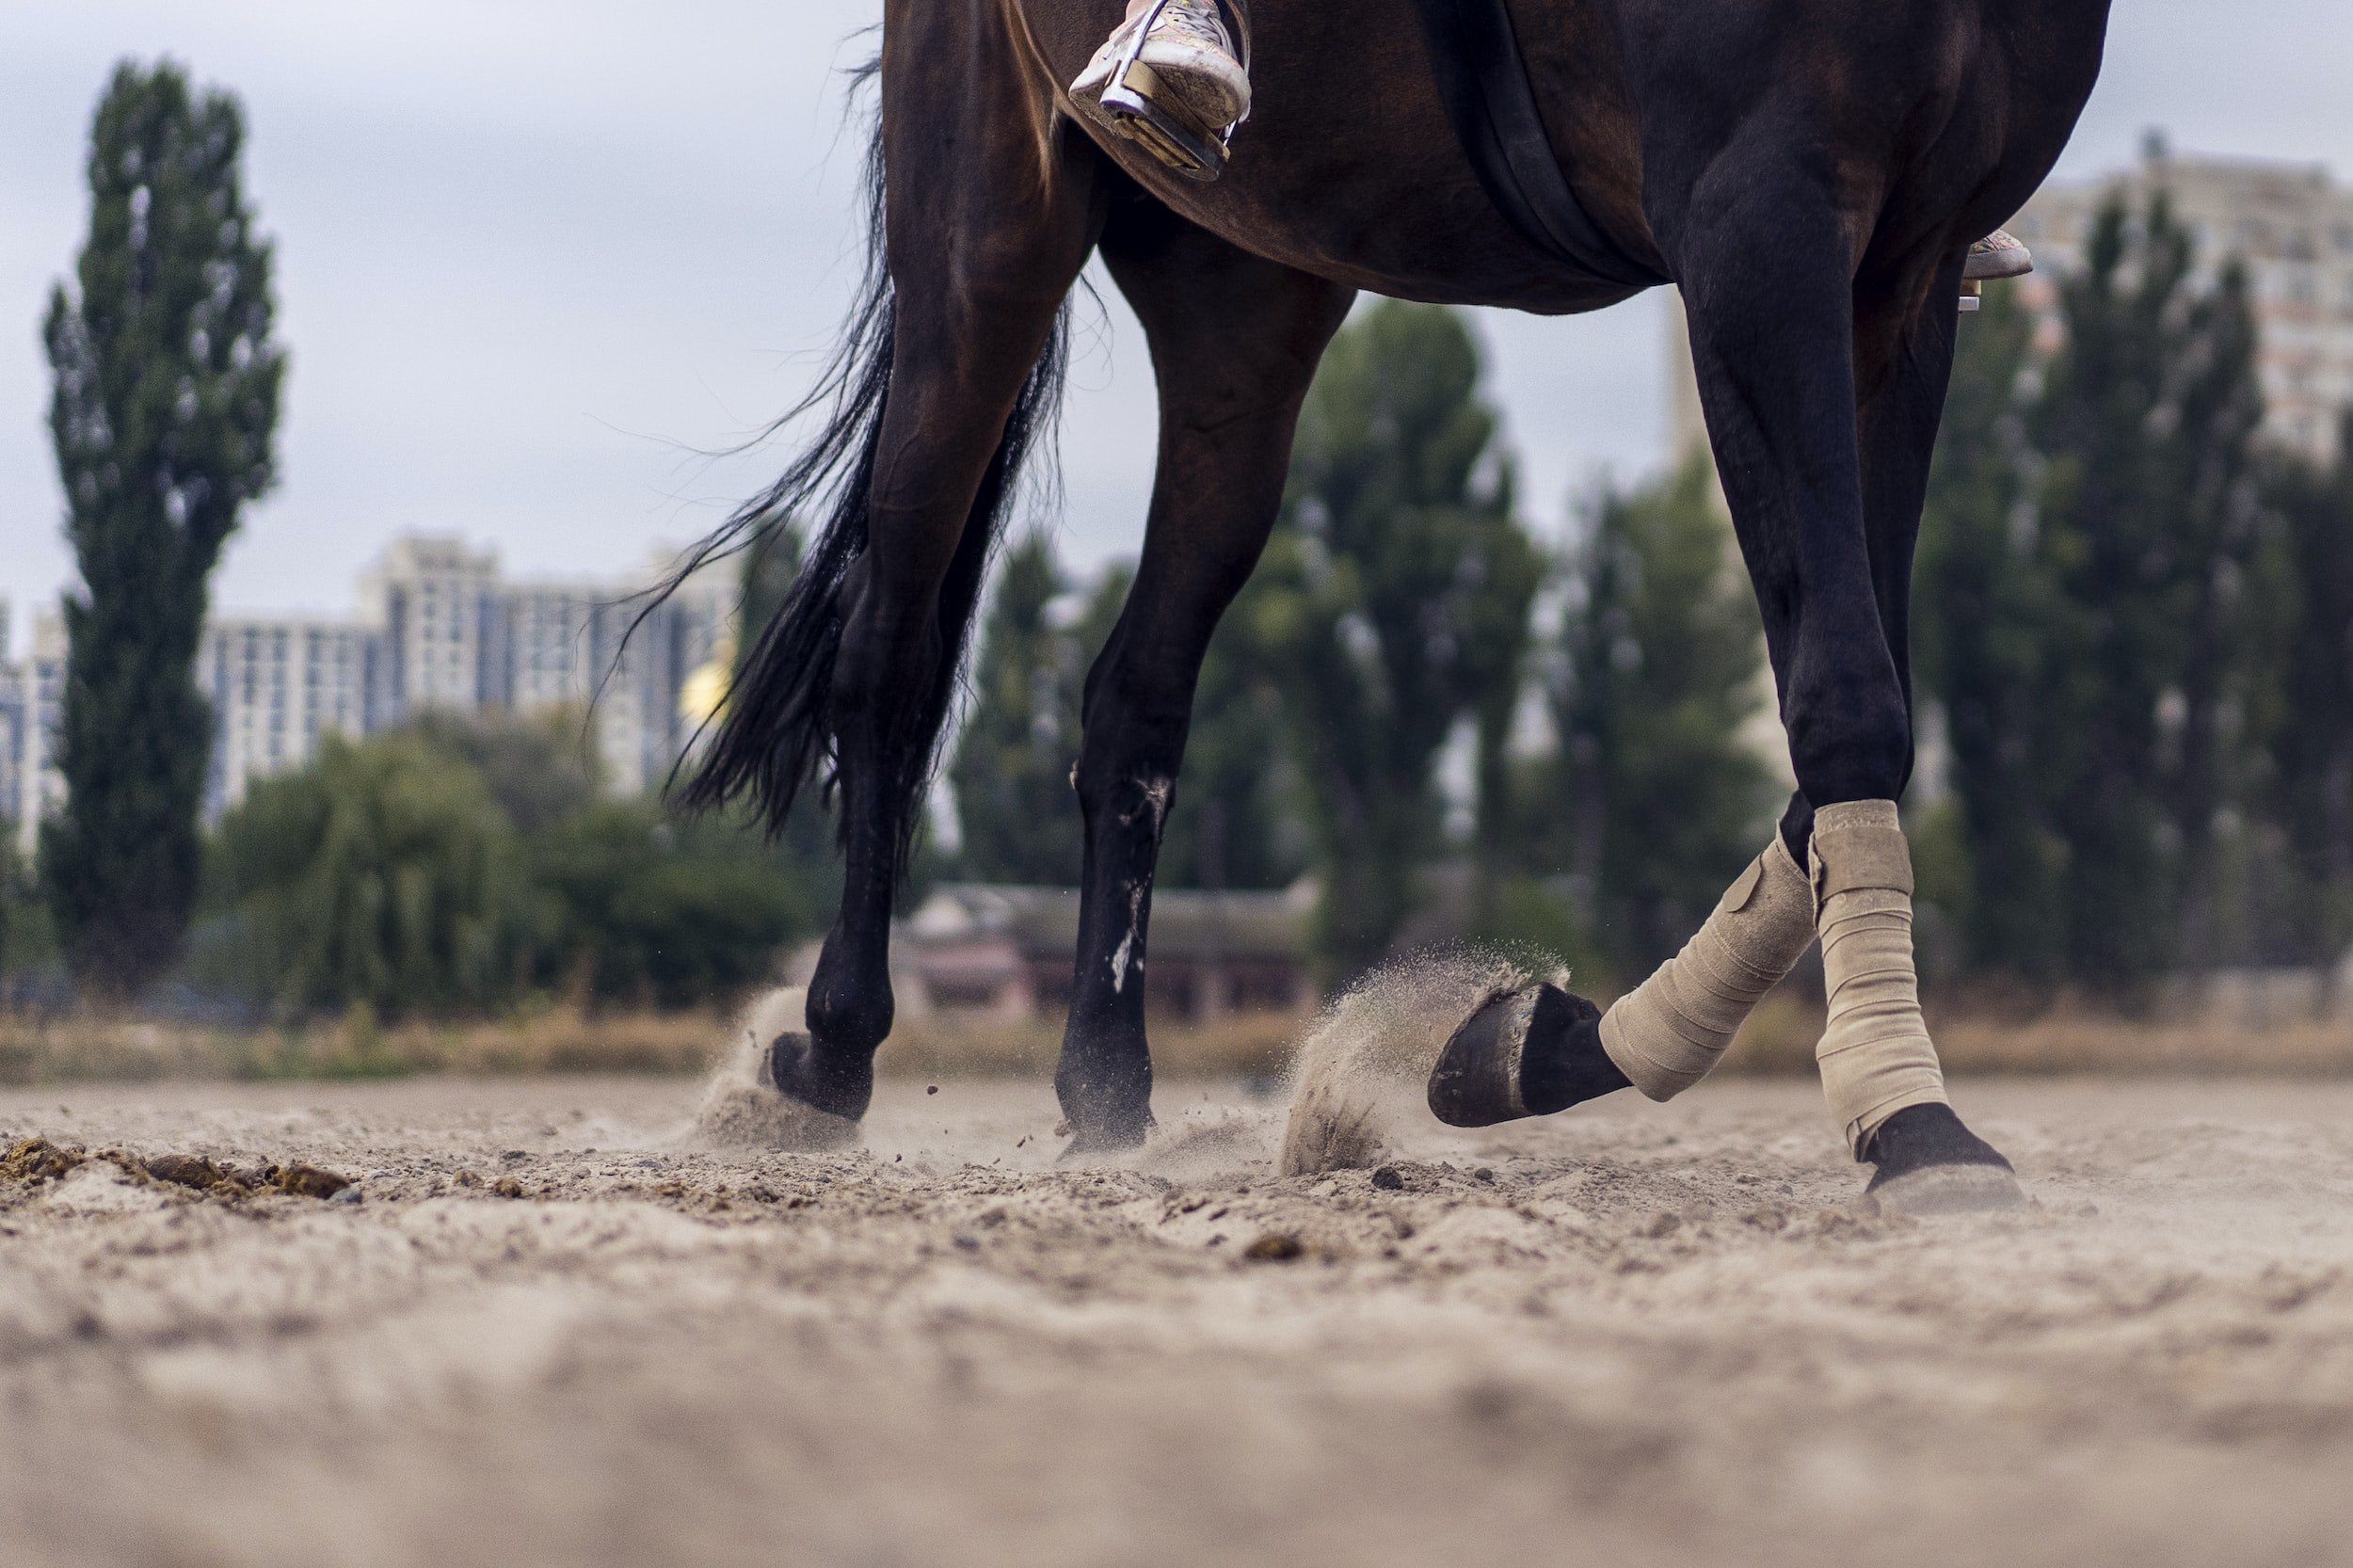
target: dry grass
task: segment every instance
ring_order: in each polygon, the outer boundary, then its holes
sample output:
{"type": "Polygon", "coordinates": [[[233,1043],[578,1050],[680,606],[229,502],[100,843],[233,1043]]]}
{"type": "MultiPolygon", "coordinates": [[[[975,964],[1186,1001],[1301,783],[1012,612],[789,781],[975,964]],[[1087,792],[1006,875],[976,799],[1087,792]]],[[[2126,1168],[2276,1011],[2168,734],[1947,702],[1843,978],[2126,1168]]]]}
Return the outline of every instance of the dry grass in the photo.
{"type": "Polygon", "coordinates": [[[349,1079],[445,1073],[489,1075],[571,1072],[699,1073],[710,1065],[723,1034],[711,1016],[634,1014],[594,1016],[559,1009],[527,1016],[457,1023],[414,1022],[381,1028],[363,1013],[334,1022],[285,1028],[233,1030],[84,1015],[40,1018],[0,1016],[0,1084],[104,1080],[209,1079],[349,1079]]]}
{"type": "MultiPolygon", "coordinates": [[[[580,1072],[696,1075],[708,1070],[729,1042],[730,1022],[708,1013],[587,1015],[563,1008],[509,1019],[377,1026],[365,1016],[287,1029],[231,1030],[83,1016],[41,1019],[0,1015],[0,1083],[178,1079],[337,1079],[441,1073],[480,1076],[580,1072]]],[[[2215,1021],[2185,1024],[2129,1019],[2068,1006],[2033,1016],[1955,1006],[1930,1009],[1941,1056],[1954,1074],[2251,1074],[2289,1077],[2353,1076],[2353,1024],[2307,1023],[2253,1029],[2215,1021]]],[[[1062,1034],[1059,1020],[947,1015],[903,1021],[877,1059],[882,1074],[902,1079],[1046,1078],[1052,1071],[1062,1034]]],[[[1310,1020],[1289,1014],[1252,1014],[1204,1026],[1157,1019],[1152,1033],[1154,1066],[1164,1080],[1280,1074],[1310,1020]]],[[[1737,1038],[1722,1070],[1749,1076],[1810,1075],[1822,1020],[1819,1004],[1780,992],[1760,1007],[1737,1038]]]]}
{"type": "MultiPolygon", "coordinates": [[[[177,1079],[353,1079],[442,1073],[477,1076],[586,1072],[697,1075],[709,1070],[728,1045],[732,1023],[713,1013],[591,1015],[562,1008],[516,1018],[379,1026],[364,1015],[298,1027],[234,1030],[82,1015],[44,1017],[0,1015],[0,1084],[177,1079]]],[[[877,1059],[882,1074],[902,1078],[1050,1076],[1062,1033],[1057,1020],[945,1016],[902,1022],[877,1059]]],[[[1155,1062],[1162,1075],[1178,1078],[1248,1076],[1279,1072],[1305,1020],[1287,1014],[1242,1015],[1211,1027],[1159,1022],[1153,1032],[1155,1062]]]]}
{"type": "MultiPolygon", "coordinates": [[[[2031,1015],[1994,1006],[1930,1005],[1929,1021],[1946,1070],[1959,1075],[2025,1074],[2263,1075],[2287,1077],[2353,1076],[2353,1023],[2307,1022],[2251,1028],[2215,1018],[2184,1023],[2125,1017],[2068,1004],[2031,1015]]],[[[1755,1075],[1809,1075],[1823,1019],[1820,1004],[1783,991],[1769,998],[1737,1036],[1722,1070],[1755,1075]]]]}
{"type": "MultiPolygon", "coordinates": [[[[1044,1077],[1052,1074],[1063,1030],[1058,1020],[940,1016],[901,1023],[877,1057],[878,1071],[895,1077],[1044,1077]]],[[[1154,1019],[1149,1032],[1156,1075],[1168,1079],[1270,1076],[1283,1071],[1294,1042],[1306,1032],[1308,1018],[1285,1013],[1237,1014],[1213,1024],[1190,1024],[1172,1019],[1154,1019]]]]}

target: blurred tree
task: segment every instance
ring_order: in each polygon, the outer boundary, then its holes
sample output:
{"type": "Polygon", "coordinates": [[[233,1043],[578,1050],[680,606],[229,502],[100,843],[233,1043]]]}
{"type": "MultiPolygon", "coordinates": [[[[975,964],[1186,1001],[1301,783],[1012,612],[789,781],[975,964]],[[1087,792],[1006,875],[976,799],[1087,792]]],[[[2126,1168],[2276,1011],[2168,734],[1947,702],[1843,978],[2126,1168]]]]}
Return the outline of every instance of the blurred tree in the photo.
{"type": "Polygon", "coordinates": [[[2083,269],[2060,282],[2062,344],[2044,365],[2032,362],[2024,318],[1999,299],[1965,333],[1922,545],[1923,673],[1948,712],[1970,855],[1970,905],[1962,920],[1977,963],[2046,984],[2066,978],[2122,999],[2174,966],[2210,963],[2218,932],[2217,832],[2227,804],[2244,793],[2242,728],[2257,683],[2259,626],[2243,587],[2260,540],[2262,511],[2256,438],[2262,413],[2244,272],[2229,263],[2202,285],[2191,240],[2159,192],[2137,215],[2113,200],[2096,216],[2083,269]]]}
{"type": "Polygon", "coordinates": [[[409,720],[404,728],[429,745],[460,759],[478,773],[513,828],[529,837],[589,808],[599,798],[601,769],[585,712],[567,705],[524,715],[486,712],[469,714],[429,710],[409,720]]]}
{"type": "Polygon", "coordinates": [[[269,488],[284,357],[272,339],[271,248],[256,235],[238,170],[245,127],[236,100],[217,90],[194,95],[184,73],[168,62],[147,72],[126,61],[119,67],[97,111],[87,167],[92,214],[72,292],[54,288],[43,330],[55,379],[50,423],[82,586],[63,602],[70,648],[58,760],[70,792],[64,813],[44,833],[42,876],[74,974],[89,992],[120,998],[141,990],[175,960],[183,944],[200,877],[199,815],[212,737],[210,712],[191,679],[211,570],[245,504],[269,488]]]}
{"type": "Polygon", "coordinates": [[[595,1001],[676,1010],[718,1001],[771,979],[781,946],[816,929],[827,890],[812,867],[760,840],[757,828],[717,817],[671,822],[650,801],[601,802],[554,825],[528,844],[534,882],[549,902],[533,968],[543,985],[579,988],[595,1001]]]}
{"type": "Polygon", "coordinates": [[[800,571],[803,551],[802,536],[797,522],[788,519],[776,526],[759,533],[740,559],[739,609],[733,654],[733,666],[738,672],[784,600],[800,571]]]}
{"type": "Polygon", "coordinates": [[[1738,732],[1762,707],[1763,631],[1704,458],[1695,458],[1677,472],[1630,495],[1603,491],[1568,565],[1568,592],[1548,693],[1561,750],[1552,787],[1542,798],[1561,834],[1559,855],[1589,890],[1593,941],[1618,983],[1632,984],[1681,946],[1767,838],[1780,793],[1766,763],[1738,732]]]}
{"type": "Polygon", "coordinates": [[[1497,688],[1518,689],[1528,601],[1540,572],[1536,550],[1513,517],[1513,469],[1494,445],[1497,417],[1479,396],[1480,353],[1462,317],[1449,309],[1386,301],[1372,306],[1335,338],[1303,411],[1281,526],[1261,568],[1266,586],[1250,610],[1250,629],[1281,680],[1324,889],[1319,933],[1331,979],[1345,982],[1385,955],[1414,905],[1416,873],[1436,846],[1441,824],[1433,764],[1459,723],[1489,713],[1497,688]]]}
{"type": "Polygon", "coordinates": [[[1086,659],[1101,641],[1083,647],[1069,627],[1054,625],[1055,608],[1070,587],[1043,532],[1029,535],[1005,553],[986,612],[973,680],[974,698],[958,735],[950,770],[962,836],[961,863],[970,875],[983,880],[1069,887],[1077,885],[1081,862],[1081,815],[1069,777],[1080,745],[1080,698],[1086,659]]]}
{"type": "Polygon", "coordinates": [[[1162,886],[1210,889],[1283,888],[1308,869],[1311,844],[1297,805],[1298,777],[1286,754],[1286,707],[1260,633],[1259,614],[1272,580],[1254,577],[1229,607],[1210,643],[1197,680],[1181,776],[1161,849],[1157,880],[1162,886]]]}
{"type": "Polygon", "coordinates": [[[283,1009],[337,1008],[364,1000],[382,1016],[488,1007],[508,999],[521,975],[531,936],[547,923],[547,912],[531,894],[517,837],[485,780],[470,764],[418,734],[398,732],[354,744],[331,735],[310,768],[258,783],[218,825],[215,873],[229,929],[216,949],[220,967],[248,998],[283,1009]]]}
{"type": "Polygon", "coordinates": [[[46,906],[40,900],[37,879],[19,853],[13,824],[0,818],[0,977],[22,975],[34,967],[54,959],[54,935],[46,906]]]}
{"type": "Polygon", "coordinates": [[[2299,961],[2333,963],[2353,944],[2353,409],[2342,424],[2335,462],[2326,470],[2283,457],[2269,485],[2278,523],[2271,570],[2259,601],[2278,606],[2280,622],[2263,727],[2275,771],[2264,808],[2292,849],[2282,869],[2286,882],[2282,922],[2289,954],[2299,961]]]}
{"type": "Polygon", "coordinates": [[[2037,448],[2047,460],[2039,500],[2043,547],[2064,608],[2046,674],[2045,731],[2049,811],[2071,854],[2060,894],[2075,977],[2112,991],[2131,990],[2177,962],[2201,968],[2210,958],[2214,829],[2232,761],[2222,730],[2243,697],[2245,634],[2238,587],[2256,543],[2259,499],[2254,441],[2263,412],[2243,270],[2227,263],[2210,289],[2196,286],[2194,243],[2159,192],[2137,218],[2113,200],[2096,217],[2084,269],[2060,286],[2066,335],[2032,419],[2037,448]]]}
{"type": "Polygon", "coordinates": [[[2028,447],[2025,420],[2033,321],[2010,289],[1990,292],[1980,312],[1963,324],[1935,459],[1915,570],[1914,657],[1917,685],[1942,704],[1951,752],[1950,776],[1963,853],[1942,887],[1924,879],[1923,896],[1939,901],[1959,925],[1964,962],[2048,984],[2064,973],[2068,950],[2058,888],[2068,860],[2067,846],[2045,809],[2038,725],[2047,633],[2057,593],[2031,527],[2030,490],[2038,460],[2028,447]]]}

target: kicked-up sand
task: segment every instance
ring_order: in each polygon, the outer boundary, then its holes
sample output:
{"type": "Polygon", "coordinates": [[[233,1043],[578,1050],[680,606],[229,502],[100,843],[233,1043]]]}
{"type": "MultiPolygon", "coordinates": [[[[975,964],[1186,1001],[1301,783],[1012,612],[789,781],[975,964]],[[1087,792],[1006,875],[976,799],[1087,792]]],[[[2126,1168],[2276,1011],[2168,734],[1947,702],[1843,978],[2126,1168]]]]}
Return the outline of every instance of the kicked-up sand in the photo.
{"type": "Polygon", "coordinates": [[[320,1085],[137,1085],[0,1092],[0,1133],[19,1150],[0,1174],[0,1560],[12,1565],[937,1564],[2217,1564],[2353,1562],[2353,1084],[2230,1081],[1961,1081],[1961,1111],[2017,1160],[2031,1208],[1933,1221],[1854,1216],[1860,1186],[1810,1085],[1752,1080],[1706,1084],[1668,1108],[1623,1095],[1544,1122],[1458,1135],[1402,1104],[1382,1112],[1375,1167],[1279,1176],[1285,1103],[1224,1085],[1163,1084],[1155,1145],[1120,1166],[1057,1167],[1056,1109],[1044,1084],[887,1082],[858,1151],[800,1156],[715,1147],[692,1132],[701,1089],[675,1080],[555,1079],[320,1085]]]}

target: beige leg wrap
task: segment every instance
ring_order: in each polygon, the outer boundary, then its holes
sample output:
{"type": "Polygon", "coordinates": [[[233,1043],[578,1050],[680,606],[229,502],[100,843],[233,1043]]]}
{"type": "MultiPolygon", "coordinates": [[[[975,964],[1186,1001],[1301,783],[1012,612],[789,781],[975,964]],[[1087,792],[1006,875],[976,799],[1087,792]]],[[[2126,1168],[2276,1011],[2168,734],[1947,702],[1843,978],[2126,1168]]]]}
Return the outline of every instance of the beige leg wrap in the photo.
{"type": "Polygon", "coordinates": [[[1665,1100],[1704,1078],[1721,1057],[1739,1025],[1771,987],[1784,978],[1815,939],[1815,892],[1777,833],[1771,845],[1737,878],[1696,935],[1637,989],[1615,1001],[1604,1016],[1599,1033],[1606,1052],[1640,1091],[1654,1100],[1665,1100]]]}
{"type": "Polygon", "coordinates": [[[1946,1100],[1942,1072],[1920,1010],[1912,938],[1913,881],[1908,845],[1892,801],[1862,801],[1823,807],[1817,811],[1811,852],[1829,1016],[1817,1056],[1829,1105],[1858,1158],[1869,1135],[1899,1109],[1946,1100]]]}

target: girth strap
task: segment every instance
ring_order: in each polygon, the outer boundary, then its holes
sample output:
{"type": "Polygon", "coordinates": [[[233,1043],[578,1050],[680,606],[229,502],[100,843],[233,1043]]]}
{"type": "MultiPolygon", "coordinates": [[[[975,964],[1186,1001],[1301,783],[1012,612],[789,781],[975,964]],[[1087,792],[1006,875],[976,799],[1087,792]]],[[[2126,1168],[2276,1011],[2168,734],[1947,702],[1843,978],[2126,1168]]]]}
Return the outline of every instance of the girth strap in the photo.
{"type": "Polygon", "coordinates": [[[1670,281],[1662,273],[1630,256],[1603,232],[1579,201],[1554,155],[1541,118],[1505,0],[1415,0],[1431,53],[1437,87],[1457,136],[1483,188],[1506,218],[1539,249],[1584,272],[1612,282],[1643,287],[1670,281]]]}

